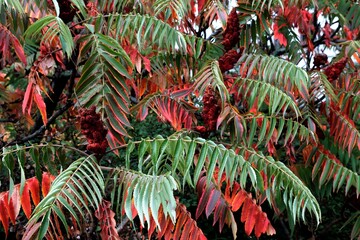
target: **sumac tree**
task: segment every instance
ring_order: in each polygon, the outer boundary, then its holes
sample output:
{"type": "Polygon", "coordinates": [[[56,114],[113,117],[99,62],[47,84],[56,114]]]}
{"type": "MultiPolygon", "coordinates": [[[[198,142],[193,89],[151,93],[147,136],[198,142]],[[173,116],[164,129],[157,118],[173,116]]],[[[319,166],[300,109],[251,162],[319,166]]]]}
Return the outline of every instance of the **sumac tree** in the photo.
{"type": "Polygon", "coordinates": [[[360,121],[360,6],[357,1],[331,0],[222,1],[218,0],[99,1],[95,0],[0,0],[0,141],[2,161],[0,167],[0,220],[3,233],[25,239],[68,239],[81,237],[85,239],[117,239],[144,235],[150,239],[202,239],[211,238],[206,224],[212,224],[221,232],[228,228],[233,238],[244,236],[287,238],[292,236],[325,238],[330,228],[345,226],[336,233],[340,237],[358,238],[360,234],[359,173],[360,121]],[[153,136],[160,126],[170,126],[172,131],[153,136]],[[333,205],[340,212],[335,219],[329,210],[333,205]],[[136,229],[134,234],[129,225],[136,229]]]}

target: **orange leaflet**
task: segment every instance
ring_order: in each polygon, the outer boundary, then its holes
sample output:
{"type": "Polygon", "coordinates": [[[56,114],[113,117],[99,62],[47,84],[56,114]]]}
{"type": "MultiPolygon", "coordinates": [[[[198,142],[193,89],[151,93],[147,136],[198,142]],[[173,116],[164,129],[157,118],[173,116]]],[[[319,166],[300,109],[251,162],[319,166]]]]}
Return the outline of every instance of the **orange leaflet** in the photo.
{"type": "Polygon", "coordinates": [[[233,199],[232,204],[232,211],[234,211],[234,212],[238,210],[242,205],[247,196],[247,192],[243,190],[240,190],[233,199]]]}
{"type": "Polygon", "coordinates": [[[47,173],[43,173],[42,178],[42,193],[44,197],[47,195],[50,189],[51,184],[53,180],[51,175],[47,173]]]}
{"type": "Polygon", "coordinates": [[[27,180],[26,184],[28,187],[31,193],[32,199],[35,206],[39,204],[40,200],[40,192],[39,181],[34,177],[27,180]]]}

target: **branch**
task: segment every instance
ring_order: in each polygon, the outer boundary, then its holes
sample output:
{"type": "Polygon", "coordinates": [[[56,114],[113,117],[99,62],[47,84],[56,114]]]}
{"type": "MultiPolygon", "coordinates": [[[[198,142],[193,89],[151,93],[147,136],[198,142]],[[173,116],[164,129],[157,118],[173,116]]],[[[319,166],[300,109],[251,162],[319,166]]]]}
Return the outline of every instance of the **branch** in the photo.
{"type": "Polygon", "coordinates": [[[20,144],[26,142],[35,138],[41,134],[55,121],[57,117],[61,115],[74,105],[75,104],[71,101],[68,101],[65,106],[64,106],[53,114],[49,119],[47,124],[45,125],[43,125],[34,132],[31,134],[19,140],[15,140],[5,145],[5,147],[11,146],[13,145],[20,144]]]}

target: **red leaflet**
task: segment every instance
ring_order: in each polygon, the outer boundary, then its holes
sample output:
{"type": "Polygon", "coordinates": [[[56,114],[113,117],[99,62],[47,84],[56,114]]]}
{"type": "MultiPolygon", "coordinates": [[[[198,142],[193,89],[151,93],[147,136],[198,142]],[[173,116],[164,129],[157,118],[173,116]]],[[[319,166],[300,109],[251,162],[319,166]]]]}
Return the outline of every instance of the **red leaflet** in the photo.
{"type": "Polygon", "coordinates": [[[192,229],[194,226],[192,221],[187,221],[185,225],[184,226],[180,240],[185,240],[189,239],[190,234],[192,230],[192,229]]]}
{"type": "Polygon", "coordinates": [[[152,102],[153,106],[153,110],[157,113],[158,116],[162,116],[160,120],[169,122],[174,129],[178,131],[183,128],[190,129],[194,118],[193,112],[187,110],[192,107],[188,103],[184,102],[177,102],[176,100],[172,99],[167,96],[161,96],[156,98],[152,102]]]}
{"type": "Polygon", "coordinates": [[[247,219],[248,213],[249,215],[250,208],[253,204],[252,199],[250,198],[246,198],[244,202],[244,204],[242,208],[241,217],[241,222],[243,222],[244,223],[247,219]]]}
{"type": "Polygon", "coordinates": [[[346,26],[343,27],[346,37],[347,40],[352,40],[353,38],[353,34],[351,30],[346,26]]]}
{"type": "Polygon", "coordinates": [[[208,218],[211,213],[212,213],[215,208],[216,205],[220,198],[221,194],[221,192],[219,190],[215,189],[213,189],[210,194],[208,202],[206,206],[205,213],[207,217],[208,218]]]}
{"type": "Polygon", "coordinates": [[[257,216],[259,212],[258,206],[254,204],[252,205],[250,205],[248,212],[248,216],[246,216],[245,228],[245,232],[249,237],[255,225],[257,216]]]}
{"type": "Polygon", "coordinates": [[[203,8],[205,4],[205,0],[199,0],[197,1],[198,5],[198,12],[202,11],[203,8]]]}
{"type": "Polygon", "coordinates": [[[24,99],[22,105],[22,110],[24,114],[26,111],[26,109],[29,116],[31,112],[32,101],[33,99],[33,91],[34,93],[33,84],[31,80],[28,84],[28,85],[25,92],[24,99]]]}
{"type": "Polygon", "coordinates": [[[182,226],[185,226],[185,223],[188,217],[188,215],[186,214],[181,214],[180,212],[176,211],[177,213],[177,217],[178,215],[177,219],[176,224],[178,227],[177,226],[174,232],[173,238],[176,239],[180,239],[181,235],[182,226]]]}
{"type": "MultiPolygon", "coordinates": [[[[158,239],[206,239],[206,238],[201,229],[197,226],[196,221],[192,219],[191,214],[187,211],[186,207],[177,200],[176,213],[176,225],[173,224],[169,217],[165,217],[161,206],[158,213],[159,217],[159,223],[161,230],[158,231],[157,238],[158,239]]],[[[153,219],[149,223],[150,225],[149,236],[152,235],[155,228],[155,223],[153,219]]]]}
{"type": "MultiPolygon", "coordinates": [[[[214,213],[213,218],[213,226],[217,222],[219,222],[219,227],[220,233],[223,228],[225,223],[230,226],[231,226],[234,236],[236,236],[237,228],[233,213],[237,211],[242,207],[241,218],[240,220],[245,224],[245,231],[247,235],[250,235],[253,230],[257,227],[256,234],[260,235],[266,232],[272,235],[276,232],[272,227],[269,221],[259,205],[253,199],[251,194],[240,188],[240,183],[235,182],[231,185],[227,182],[226,178],[222,178],[219,186],[223,186],[226,182],[225,193],[223,196],[221,189],[212,182],[208,185],[206,185],[206,176],[202,176],[199,180],[196,187],[200,200],[196,212],[197,219],[204,210],[204,208],[207,217],[212,213],[214,213]],[[257,218],[262,221],[258,223],[257,218]],[[258,224],[262,224],[262,226],[257,226],[258,224]],[[259,215],[263,215],[260,218],[259,215]]],[[[214,181],[217,179],[217,171],[215,171],[214,181]]],[[[266,179],[266,175],[262,172],[263,179],[266,179]]]]}
{"type": "Polygon", "coordinates": [[[29,219],[31,214],[31,205],[29,189],[27,181],[24,186],[23,191],[20,198],[22,208],[27,218],[29,219]]]}
{"type": "Polygon", "coordinates": [[[12,43],[14,47],[14,49],[16,54],[22,62],[26,65],[27,63],[26,57],[24,51],[24,50],[19,41],[14,35],[12,39],[12,43]]]}
{"type": "Polygon", "coordinates": [[[210,193],[210,191],[208,191],[203,187],[201,192],[201,196],[199,201],[198,206],[196,210],[196,219],[198,219],[204,210],[206,206],[209,199],[210,193]]]}
{"type": "MultiPolygon", "coordinates": [[[[219,204],[219,232],[221,233],[222,230],[226,221],[228,220],[227,215],[229,213],[231,213],[225,204],[219,204]]],[[[231,224],[231,222],[226,222],[229,224],[231,224]]]]}
{"type": "Polygon", "coordinates": [[[273,24],[274,38],[279,41],[280,44],[286,47],[287,45],[287,40],[283,33],[279,32],[279,30],[280,30],[282,26],[278,26],[277,23],[275,23],[273,24]]]}
{"type": "Polygon", "coordinates": [[[326,22],[326,23],[323,29],[324,34],[324,38],[326,46],[329,47],[330,45],[330,38],[332,30],[329,23],[326,22]]]}
{"type": "Polygon", "coordinates": [[[32,238],[35,233],[41,226],[41,222],[36,223],[34,224],[33,222],[27,227],[22,239],[24,240],[28,240],[32,239],[32,238]]]}
{"type": "Polygon", "coordinates": [[[257,215],[255,227],[254,231],[255,233],[255,235],[258,239],[261,235],[261,234],[265,233],[267,228],[268,228],[269,222],[268,218],[267,217],[266,213],[262,212],[259,212],[257,215]]]}
{"type": "Polygon", "coordinates": [[[9,222],[9,217],[7,213],[8,205],[8,192],[4,193],[6,194],[2,193],[0,195],[0,219],[1,221],[6,234],[6,235],[8,234],[9,222]]]}
{"type": "MultiPolygon", "coordinates": [[[[9,218],[13,224],[16,224],[16,219],[18,216],[21,208],[22,208],[27,218],[29,219],[31,215],[32,207],[30,197],[30,191],[34,204],[37,205],[40,201],[40,190],[38,180],[34,177],[26,180],[23,190],[22,194],[20,196],[20,184],[15,185],[15,186],[9,201],[8,202],[9,195],[9,191],[0,193],[0,220],[6,232],[8,231],[9,223],[9,218]]],[[[43,180],[43,186],[49,184],[53,181],[54,177],[50,174],[44,173],[43,178],[45,182],[43,180]]]]}
{"type": "Polygon", "coordinates": [[[151,64],[150,60],[146,57],[142,56],[143,63],[146,70],[150,73],[151,71],[151,64]]]}

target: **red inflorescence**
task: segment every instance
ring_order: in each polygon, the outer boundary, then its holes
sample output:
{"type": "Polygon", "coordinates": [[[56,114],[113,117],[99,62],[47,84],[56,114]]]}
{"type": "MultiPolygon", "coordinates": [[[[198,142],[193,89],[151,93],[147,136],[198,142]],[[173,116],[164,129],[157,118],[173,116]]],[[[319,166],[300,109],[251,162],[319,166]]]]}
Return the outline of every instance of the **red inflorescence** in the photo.
{"type": "Polygon", "coordinates": [[[324,69],[324,72],[327,77],[327,79],[331,82],[332,82],[337,79],[345,67],[348,59],[347,57],[343,57],[338,61],[337,62],[332,64],[324,69]]]}
{"type": "Polygon", "coordinates": [[[92,152],[99,156],[103,155],[108,147],[108,143],[106,139],[107,131],[104,127],[102,122],[100,119],[100,115],[96,113],[96,108],[94,106],[89,109],[84,109],[80,110],[80,121],[82,132],[86,137],[88,142],[87,150],[92,152]]]}
{"type": "Polygon", "coordinates": [[[214,91],[209,87],[205,92],[203,98],[203,107],[202,116],[204,123],[205,126],[208,131],[212,131],[216,130],[216,127],[217,119],[221,111],[221,107],[219,103],[218,97],[214,91]]]}
{"type": "Polygon", "coordinates": [[[226,51],[227,51],[233,48],[239,41],[239,35],[240,29],[238,16],[236,12],[236,11],[235,7],[230,13],[228,17],[227,24],[226,28],[223,34],[223,39],[222,43],[226,51]]]}
{"type": "Polygon", "coordinates": [[[323,53],[318,53],[320,54],[316,54],[314,57],[314,66],[316,67],[320,67],[326,64],[327,64],[328,60],[328,59],[327,55],[323,53]]]}
{"type": "Polygon", "coordinates": [[[229,50],[229,51],[225,53],[222,57],[219,58],[218,63],[219,61],[219,66],[221,70],[223,73],[233,68],[234,64],[237,62],[241,55],[241,50],[239,53],[235,50],[229,50]]]}

